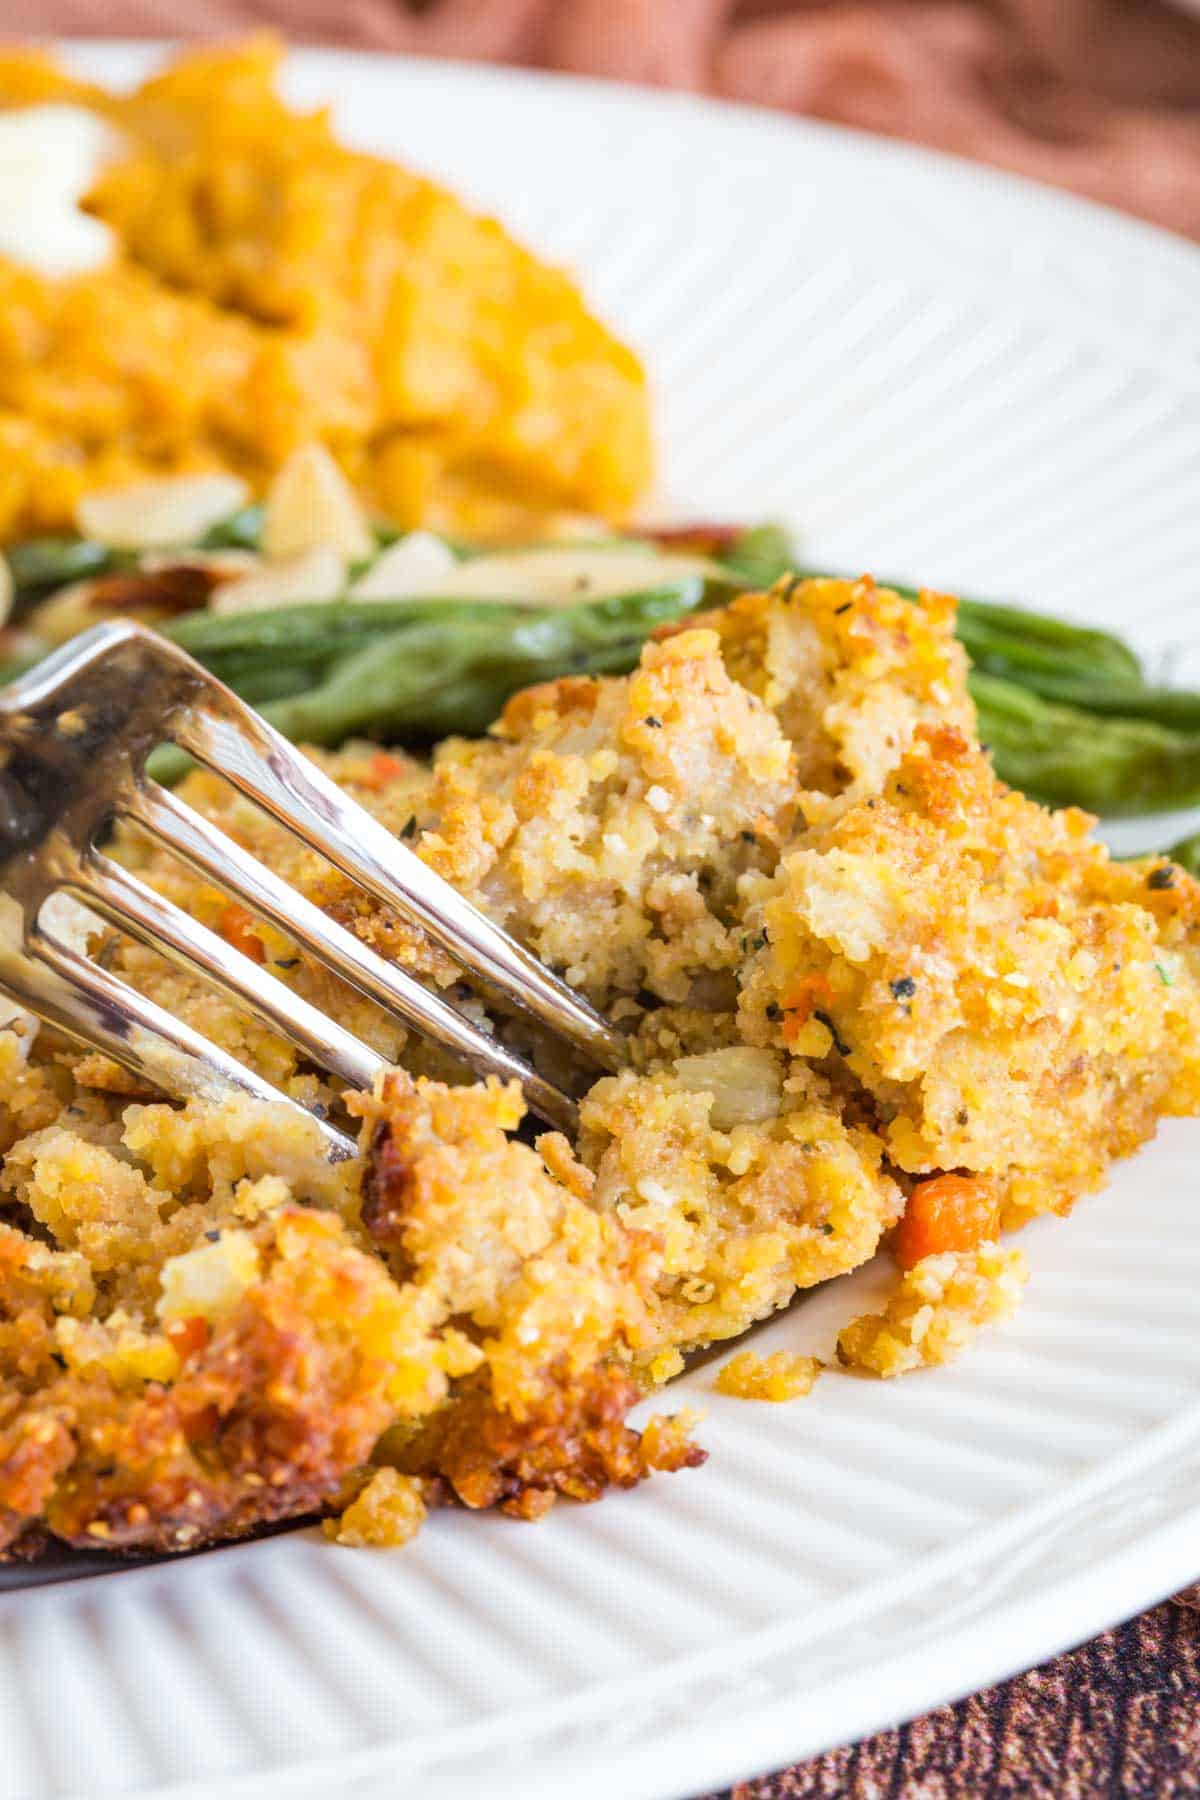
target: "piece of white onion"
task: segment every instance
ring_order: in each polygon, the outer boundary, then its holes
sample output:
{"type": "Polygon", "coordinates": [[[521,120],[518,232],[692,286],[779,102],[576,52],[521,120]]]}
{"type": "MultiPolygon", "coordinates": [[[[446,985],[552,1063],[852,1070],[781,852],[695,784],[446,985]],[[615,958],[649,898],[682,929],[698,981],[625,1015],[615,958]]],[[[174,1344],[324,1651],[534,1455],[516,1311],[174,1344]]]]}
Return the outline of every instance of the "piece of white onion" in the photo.
{"type": "Polygon", "coordinates": [[[690,1092],[709,1092],[714,1097],[709,1120],[715,1129],[725,1131],[739,1125],[763,1122],[775,1117],[780,1113],[782,1096],[782,1069],[778,1055],[767,1049],[742,1046],[722,1049],[680,1059],[675,1065],[675,1074],[681,1085],[690,1092]]]}

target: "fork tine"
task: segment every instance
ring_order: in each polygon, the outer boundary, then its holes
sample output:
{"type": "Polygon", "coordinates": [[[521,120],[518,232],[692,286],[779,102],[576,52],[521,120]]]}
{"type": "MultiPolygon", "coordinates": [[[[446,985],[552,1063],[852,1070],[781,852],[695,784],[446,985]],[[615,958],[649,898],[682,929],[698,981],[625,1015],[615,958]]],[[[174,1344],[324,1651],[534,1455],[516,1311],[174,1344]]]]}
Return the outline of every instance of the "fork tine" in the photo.
{"type": "Polygon", "coordinates": [[[175,734],[180,745],[223,776],[386,905],[419,924],[456,962],[519,1010],[534,1017],[601,1067],[617,1068],[625,1058],[622,1035],[515,940],[463,898],[261,718],[219,683],[212,682],[201,704],[178,719],[175,734]]]}
{"type": "MultiPolygon", "coordinates": [[[[19,1002],[89,1048],[98,1048],[157,1090],[219,1101],[237,1093],[289,1106],[311,1121],[314,1115],[186,1025],[72,947],[57,940],[39,921],[31,933],[31,955],[15,957],[0,950],[0,982],[19,1002]]],[[[324,1120],[316,1120],[333,1161],[355,1155],[355,1142],[324,1120]]]]}
{"type": "Polygon", "coordinates": [[[98,852],[91,852],[81,864],[79,876],[67,884],[110,922],[208,981],[300,1047],[304,1054],[352,1087],[370,1089],[387,1066],[384,1059],[202,923],[152,890],[128,871],[98,852]]]}
{"type": "Polygon", "coordinates": [[[406,972],[383,959],[178,798],[151,782],[144,782],[118,804],[118,811],[146,830],[197,871],[231,893],[323,962],[330,970],[480,1074],[520,1081],[531,1108],[563,1130],[572,1130],[577,1122],[574,1104],[566,1094],[406,972]]]}

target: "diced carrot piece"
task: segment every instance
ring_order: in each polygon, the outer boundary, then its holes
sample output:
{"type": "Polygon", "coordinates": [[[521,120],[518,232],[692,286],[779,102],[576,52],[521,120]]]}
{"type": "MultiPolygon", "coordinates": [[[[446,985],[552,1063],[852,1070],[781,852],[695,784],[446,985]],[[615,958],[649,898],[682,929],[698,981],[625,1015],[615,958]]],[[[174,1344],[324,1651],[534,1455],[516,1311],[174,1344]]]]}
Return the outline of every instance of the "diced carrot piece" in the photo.
{"type": "Polygon", "coordinates": [[[949,1251],[967,1250],[997,1235],[999,1205],[993,1184],[987,1177],[940,1174],[915,1185],[893,1240],[893,1251],[901,1267],[907,1270],[926,1257],[949,1251]]]}
{"type": "Polygon", "coordinates": [[[405,765],[401,759],[385,751],[377,751],[372,756],[368,765],[365,785],[378,789],[383,788],[403,772],[405,765]]]}
{"type": "Polygon", "coordinates": [[[265,951],[261,940],[256,931],[254,918],[247,908],[236,902],[231,902],[222,910],[218,926],[219,934],[234,948],[260,965],[265,961],[265,951]]]}
{"type": "Polygon", "coordinates": [[[780,998],[785,1015],[783,1033],[784,1041],[791,1044],[816,1011],[829,1008],[834,1000],[834,992],[828,979],[820,973],[810,973],[799,978],[780,998]]]}
{"type": "Polygon", "coordinates": [[[166,1336],[182,1361],[206,1347],[211,1337],[211,1327],[206,1319],[198,1315],[175,1321],[166,1327],[166,1336]]]}

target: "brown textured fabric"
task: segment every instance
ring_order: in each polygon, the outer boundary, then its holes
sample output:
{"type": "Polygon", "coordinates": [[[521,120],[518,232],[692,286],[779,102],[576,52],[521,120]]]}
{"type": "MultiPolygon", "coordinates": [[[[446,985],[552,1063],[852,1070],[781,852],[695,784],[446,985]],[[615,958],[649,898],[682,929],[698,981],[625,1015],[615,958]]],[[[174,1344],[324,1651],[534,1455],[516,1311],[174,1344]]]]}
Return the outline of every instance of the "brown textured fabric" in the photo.
{"type": "Polygon", "coordinates": [[[1200,1613],[1168,1603],[1050,1663],[952,1707],[769,1777],[741,1783],[718,1800],[1177,1800],[1200,1793],[1200,1613]]]}
{"type": "Polygon", "coordinates": [[[196,0],[184,9],[176,0],[5,0],[0,15],[3,33],[206,36],[235,33],[254,23],[273,23],[301,39],[400,51],[519,62],[712,92],[847,123],[940,147],[1054,183],[1200,237],[1200,19],[1184,9],[1196,0],[196,0]]]}

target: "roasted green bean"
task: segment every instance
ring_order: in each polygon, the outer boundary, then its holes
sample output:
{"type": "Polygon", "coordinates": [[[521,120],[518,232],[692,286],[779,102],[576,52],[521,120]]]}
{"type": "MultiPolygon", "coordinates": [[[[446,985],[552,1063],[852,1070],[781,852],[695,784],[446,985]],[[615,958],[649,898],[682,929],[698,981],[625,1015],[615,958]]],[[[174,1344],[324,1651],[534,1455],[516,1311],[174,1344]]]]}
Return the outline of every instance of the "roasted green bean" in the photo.
{"type": "MultiPolygon", "coordinates": [[[[655,626],[722,597],[720,582],[696,576],[643,593],[562,606],[442,597],[304,605],[237,614],[194,613],[165,627],[167,633],[291,736],[331,745],[355,733],[411,740],[485,729],[515,688],[564,674],[622,672],[634,666],[645,638],[655,626]]],[[[960,601],[957,630],[972,663],[971,684],[983,739],[1003,780],[1051,804],[1078,804],[1106,815],[1147,812],[1200,801],[1200,694],[1148,684],[1134,652],[1116,635],[1002,603],[969,599],[960,601]]],[[[81,539],[35,539],[8,552],[18,594],[36,596],[63,583],[129,565],[130,558],[81,539]]],[[[797,565],[787,532],[768,524],[714,545],[710,557],[728,570],[731,588],[764,588],[797,565]]],[[[210,530],[202,547],[259,547],[264,509],[255,504],[210,530]]],[[[36,659],[21,646],[0,675],[10,680],[36,659]]],[[[919,590],[888,581],[909,598],[919,590]]]]}
{"type": "Polygon", "coordinates": [[[203,549],[237,548],[257,551],[260,547],[265,509],[261,503],[252,503],[219,522],[208,531],[200,544],[203,549]]]}
{"type": "Polygon", "coordinates": [[[67,536],[45,536],[10,545],[4,552],[18,602],[18,611],[49,592],[79,580],[96,576],[128,565],[128,557],[105,546],[83,538],[67,536]]]}
{"type": "Polygon", "coordinates": [[[980,738],[991,752],[997,773],[1009,784],[1052,805],[1074,804],[1107,816],[1153,812],[1200,802],[1200,735],[1178,732],[1145,720],[1102,717],[1046,700],[1013,682],[974,671],[969,682],[977,710],[980,738]]]}
{"type": "Polygon", "coordinates": [[[1200,877],[1200,833],[1194,833],[1179,841],[1165,853],[1168,857],[1194,876],[1200,877]]]}

